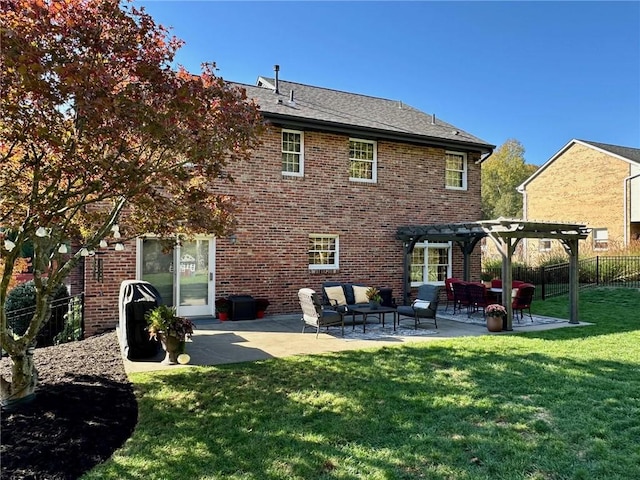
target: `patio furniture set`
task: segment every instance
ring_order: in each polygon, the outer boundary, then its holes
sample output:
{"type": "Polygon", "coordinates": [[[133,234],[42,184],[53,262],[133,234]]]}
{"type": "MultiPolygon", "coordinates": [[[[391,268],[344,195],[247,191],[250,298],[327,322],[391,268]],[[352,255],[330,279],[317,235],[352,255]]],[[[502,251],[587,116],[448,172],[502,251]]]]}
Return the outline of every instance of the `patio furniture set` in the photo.
{"type": "MultiPolygon", "coordinates": [[[[468,318],[475,312],[482,311],[485,318],[485,310],[488,305],[496,303],[502,304],[502,281],[498,279],[491,280],[490,287],[480,282],[466,282],[456,278],[449,278],[445,280],[445,289],[447,297],[447,303],[445,311],[452,305],[454,314],[464,308],[466,308],[468,318]]],[[[516,280],[512,281],[512,311],[521,313],[518,320],[523,319],[523,312],[527,309],[532,322],[533,320],[530,309],[536,287],[532,284],[516,280]]]]}
{"type": "Polygon", "coordinates": [[[379,288],[383,300],[379,306],[370,302],[366,294],[369,286],[351,283],[325,282],[322,288],[322,297],[313,290],[308,288],[299,289],[298,295],[303,314],[303,333],[308,326],[316,328],[316,338],[322,327],[341,326],[343,336],[345,320],[350,321],[354,330],[357,323],[362,323],[364,333],[369,317],[375,316],[384,328],[386,315],[391,313],[393,320],[393,326],[394,332],[400,324],[402,317],[413,318],[416,330],[421,319],[431,319],[437,328],[436,313],[439,301],[440,287],[431,285],[423,285],[419,287],[416,300],[410,305],[397,306],[392,297],[391,289],[379,288]]]}

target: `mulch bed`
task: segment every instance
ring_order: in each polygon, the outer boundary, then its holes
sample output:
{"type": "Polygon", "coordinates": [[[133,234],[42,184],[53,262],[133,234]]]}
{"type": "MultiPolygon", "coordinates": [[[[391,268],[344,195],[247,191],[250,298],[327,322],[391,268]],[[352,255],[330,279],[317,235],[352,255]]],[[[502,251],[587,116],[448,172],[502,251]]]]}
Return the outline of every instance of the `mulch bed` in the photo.
{"type": "MultiPolygon", "coordinates": [[[[1,461],[0,476],[3,480],[26,479],[76,479],[96,465],[108,459],[131,435],[137,423],[138,406],[133,389],[125,373],[116,333],[110,332],[77,342],[36,349],[34,356],[39,375],[36,399],[15,411],[3,411],[0,419],[1,437],[0,453],[1,461]]],[[[10,375],[10,360],[5,357],[0,362],[0,371],[7,379],[10,375]]]]}

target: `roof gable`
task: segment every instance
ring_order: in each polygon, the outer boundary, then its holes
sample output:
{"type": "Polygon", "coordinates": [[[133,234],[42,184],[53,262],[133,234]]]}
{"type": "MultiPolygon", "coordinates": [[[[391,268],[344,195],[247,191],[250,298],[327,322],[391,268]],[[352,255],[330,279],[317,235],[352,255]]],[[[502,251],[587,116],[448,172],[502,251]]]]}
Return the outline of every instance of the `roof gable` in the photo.
{"type": "Polygon", "coordinates": [[[489,154],[496,147],[456,127],[399,101],[380,98],[278,80],[278,94],[275,93],[275,79],[259,77],[255,86],[236,84],[246,90],[248,97],[252,98],[258,103],[265,118],[291,124],[307,124],[330,130],[348,132],[355,135],[360,134],[365,137],[395,139],[421,143],[433,143],[454,148],[463,148],[489,154]]]}
{"type": "Polygon", "coordinates": [[[608,155],[633,165],[640,165],[640,149],[613,145],[582,140],[572,139],[529,177],[521,184],[516,188],[519,192],[523,191],[529,183],[533,180],[566,151],[573,145],[578,144],[600,151],[608,155]]]}

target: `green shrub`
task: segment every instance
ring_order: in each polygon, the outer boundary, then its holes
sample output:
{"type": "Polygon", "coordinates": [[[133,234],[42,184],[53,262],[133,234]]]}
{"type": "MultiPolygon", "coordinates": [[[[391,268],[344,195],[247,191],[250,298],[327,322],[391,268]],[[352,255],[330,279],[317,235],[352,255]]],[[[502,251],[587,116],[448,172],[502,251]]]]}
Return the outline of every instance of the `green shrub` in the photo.
{"type": "MultiPolygon", "coordinates": [[[[16,286],[8,293],[5,308],[9,328],[17,335],[23,335],[26,331],[31,321],[36,305],[36,289],[32,280],[16,286]]],[[[56,322],[55,318],[61,318],[68,309],[68,301],[62,301],[70,295],[65,285],[59,285],[55,290],[52,297],[52,301],[55,305],[52,309],[50,318],[46,320],[37,336],[36,341],[39,346],[53,345],[55,336],[61,331],[63,327],[62,322],[56,322]]]]}

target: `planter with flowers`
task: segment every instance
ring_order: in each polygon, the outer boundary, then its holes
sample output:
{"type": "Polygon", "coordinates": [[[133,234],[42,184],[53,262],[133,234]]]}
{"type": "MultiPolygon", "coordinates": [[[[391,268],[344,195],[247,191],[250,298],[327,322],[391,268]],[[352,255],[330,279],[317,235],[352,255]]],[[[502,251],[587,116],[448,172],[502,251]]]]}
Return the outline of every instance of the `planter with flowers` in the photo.
{"type": "Polygon", "coordinates": [[[178,356],[184,352],[185,344],[186,339],[192,336],[194,327],[192,322],[188,319],[177,315],[175,308],[164,305],[161,305],[145,313],[145,317],[150,338],[160,341],[166,353],[165,359],[161,363],[172,365],[178,363],[178,356]]]}
{"type": "Polygon", "coordinates": [[[491,286],[491,280],[492,282],[494,275],[488,272],[482,272],[480,275],[481,280],[484,285],[488,288],[492,287],[491,286]]]}
{"type": "Polygon", "coordinates": [[[382,297],[378,289],[374,287],[369,287],[366,291],[366,295],[369,301],[370,308],[375,309],[379,308],[382,301],[382,297]]]}
{"type": "Polygon", "coordinates": [[[487,325],[487,329],[492,332],[498,332],[502,331],[505,317],[506,318],[507,313],[505,307],[499,304],[490,304],[485,308],[485,312],[487,325]]]}
{"type": "Polygon", "coordinates": [[[230,301],[227,297],[222,297],[215,300],[216,311],[218,315],[219,321],[224,321],[228,320],[228,314],[230,307],[230,301]]]}

